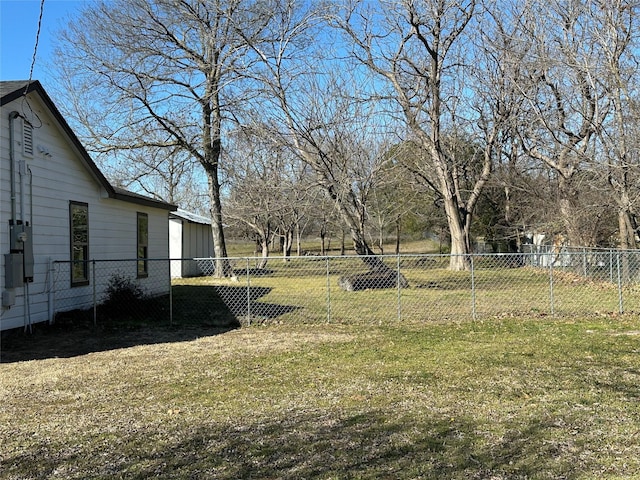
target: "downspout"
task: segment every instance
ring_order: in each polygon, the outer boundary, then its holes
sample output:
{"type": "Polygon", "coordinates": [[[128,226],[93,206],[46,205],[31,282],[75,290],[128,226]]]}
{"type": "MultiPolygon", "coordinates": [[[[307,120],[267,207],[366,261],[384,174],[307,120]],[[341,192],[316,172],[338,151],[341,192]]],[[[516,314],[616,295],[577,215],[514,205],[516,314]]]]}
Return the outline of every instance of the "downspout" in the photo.
{"type": "MultiPolygon", "coordinates": [[[[22,202],[24,202],[23,188],[24,184],[24,176],[29,174],[29,225],[33,225],[33,177],[31,169],[27,166],[25,161],[23,160],[21,169],[21,215],[24,215],[22,212],[24,210],[24,206],[22,202]]],[[[29,283],[31,283],[25,279],[24,285],[25,293],[25,306],[24,306],[28,320],[29,333],[32,333],[31,304],[29,283]]],[[[31,237],[29,241],[33,249],[33,240],[31,237]]],[[[29,230],[32,237],[33,235],[33,230],[29,230]]],[[[23,223],[26,224],[28,223],[25,221],[23,216],[23,223]]],[[[25,253],[25,259],[26,257],[26,251],[25,253]]]]}
{"type": "Polygon", "coordinates": [[[29,219],[30,225],[34,226],[33,225],[33,174],[30,168],[28,166],[27,168],[27,172],[29,176],[29,219]]]}
{"type": "Polygon", "coordinates": [[[10,161],[10,181],[11,203],[11,221],[16,222],[16,190],[15,186],[16,182],[15,173],[16,168],[15,163],[14,126],[14,121],[21,115],[16,111],[14,111],[9,114],[9,139],[10,161]]]}
{"type": "MultiPolygon", "coordinates": [[[[25,186],[26,162],[23,157],[18,163],[19,187],[20,185],[19,209],[20,221],[22,222],[23,228],[27,225],[25,218],[25,186]]],[[[32,333],[32,331],[29,308],[29,287],[27,281],[23,281],[23,297],[24,295],[23,307],[24,329],[30,333],[32,333]]],[[[26,253],[27,252],[23,252],[23,258],[26,253]]]]}
{"type": "Polygon", "coordinates": [[[55,287],[54,278],[54,266],[53,259],[49,256],[48,261],[47,282],[46,282],[48,305],[48,314],[49,324],[52,325],[55,319],[54,314],[54,285],[55,287]]]}
{"type": "Polygon", "coordinates": [[[20,189],[20,199],[19,197],[20,204],[20,208],[19,213],[22,224],[26,226],[27,224],[25,217],[25,177],[27,173],[26,170],[26,161],[23,159],[18,162],[18,169],[20,189]]]}
{"type": "MultiPolygon", "coordinates": [[[[11,214],[10,225],[17,225],[17,217],[16,219],[17,209],[16,204],[17,200],[16,193],[16,166],[15,143],[15,135],[14,130],[15,120],[21,115],[16,111],[12,111],[9,115],[9,142],[10,164],[10,188],[11,214]]],[[[28,290],[26,286],[23,286],[24,292],[23,317],[24,328],[26,332],[29,322],[29,318],[27,310],[27,300],[28,290]]],[[[20,172],[21,194],[21,220],[23,221],[24,184],[22,171],[20,172]]],[[[23,165],[19,170],[24,167],[23,165]]]]}
{"type": "MultiPolygon", "coordinates": [[[[16,178],[16,166],[19,174],[20,194],[20,208],[19,213],[20,217],[20,221],[23,226],[27,225],[25,218],[25,178],[28,169],[25,160],[17,161],[15,151],[15,120],[21,115],[16,111],[12,111],[9,115],[9,126],[10,174],[11,217],[10,221],[12,225],[18,225],[17,213],[16,178]]],[[[30,307],[30,295],[28,282],[23,278],[23,313],[24,327],[25,331],[32,331],[30,307]]],[[[32,202],[32,177],[30,183],[30,202],[32,202]]],[[[27,240],[32,242],[32,239],[27,240]]]]}

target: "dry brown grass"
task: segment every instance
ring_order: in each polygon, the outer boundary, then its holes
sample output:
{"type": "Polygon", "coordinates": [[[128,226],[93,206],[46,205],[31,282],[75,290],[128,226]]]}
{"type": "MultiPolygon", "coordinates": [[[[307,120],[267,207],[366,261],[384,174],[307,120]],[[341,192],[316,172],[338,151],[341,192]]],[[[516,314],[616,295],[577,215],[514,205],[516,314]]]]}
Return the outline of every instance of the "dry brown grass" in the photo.
{"type": "MultiPolygon", "coordinates": [[[[29,360],[29,337],[15,338],[0,367],[0,435],[2,439],[0,479],[158,478],[273,479],[423,478],[532,479],[640,478],[640,385],[638,317],[603,317],[584,320],[516,319],[384,327],[276,325],[238,329],[221,334],[205,330],[158,330],[158,339],[146,329],[120,333],[120,345],[109,346],[107,336],[95,342],[93,351],[29,360]]],[[[93,331],[71,330],[66,335],[78,342],[93,331]]],[[[38,342],[46,342],[47,334],[40,334],[38,342]]]]}

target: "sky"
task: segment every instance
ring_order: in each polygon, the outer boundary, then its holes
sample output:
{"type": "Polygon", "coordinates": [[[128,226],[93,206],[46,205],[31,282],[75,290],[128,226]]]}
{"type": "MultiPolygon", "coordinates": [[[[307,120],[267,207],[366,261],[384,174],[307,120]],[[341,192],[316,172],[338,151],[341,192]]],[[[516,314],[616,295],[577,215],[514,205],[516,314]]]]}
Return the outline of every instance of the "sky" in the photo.
{"type": "MultiPolygon", "coordinates": [[[[0,80],[27,80],[29,76],[37,34],[41,0],[0,0],[0,80]]],[[[41,81],[45,88],[56,81],[48,70],[47,65],[53,64],[53,44],[55,32],[65,25],[65,19],[75,14],[88,0],[44,0],[44,8],[35,64],[32,79],[41,81]]]]}

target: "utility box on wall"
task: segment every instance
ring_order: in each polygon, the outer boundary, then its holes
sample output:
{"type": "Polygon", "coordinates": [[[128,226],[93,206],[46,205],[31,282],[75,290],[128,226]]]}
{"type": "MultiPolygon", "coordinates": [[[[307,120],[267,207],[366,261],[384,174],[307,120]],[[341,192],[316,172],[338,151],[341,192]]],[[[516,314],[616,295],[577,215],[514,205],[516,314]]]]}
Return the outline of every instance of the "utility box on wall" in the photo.
{"type": "Polygon", "coordinates": [[[29,225],[24,225],[24,232],[26,235],[26,241],[24,242],[23,257],[23,277],[25,282],[33,282],[34,272],[34,265],[33,242],[33,228],[29,225]]]}
{"type": "Polygon", "coordinates": [[[12,253],[4,255],[5,265],[5,288],[14,288],[21,287],[24,283],[24,276],[23,263],[24,259],[22,253],[12,253]]]}
{"type": "Polygon", "coordinates": [[[8,308],[14,305],[15,305],[15,291],[13,290],[4,290],[2,293],[2,307],[4,307],[8,308]]]}
{"type": "Polygon", "coordinates": [[[10,225],[10,246],[12,254],[20,254],[23,262],[21,271],[22,273],[22,279],[20,285],[25,281],[32,282],[34,274],[33,237],[33,230],[31,226],[27,224],[19,223],[10,225]]]}
{"type": "Polygon", "coordinates": [[[13,252],[19,251],[23,251],[25,243],[27,239],[27,232],[25,232],[25,225],[19,221],[17,224],[10,222],[10,250],[13,252]]]}

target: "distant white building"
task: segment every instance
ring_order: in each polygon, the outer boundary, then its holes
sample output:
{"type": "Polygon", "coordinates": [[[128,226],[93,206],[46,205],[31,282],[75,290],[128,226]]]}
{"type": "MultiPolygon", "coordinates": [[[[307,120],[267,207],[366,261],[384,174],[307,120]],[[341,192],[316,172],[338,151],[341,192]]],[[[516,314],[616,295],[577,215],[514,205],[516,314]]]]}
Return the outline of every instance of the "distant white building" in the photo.
{"type": "Polygon", "coordinates": [[[171,277],[175,278],[199,276],[209,272],[203,272],[201,268],[202,263],[192,259],[201,258],[209,258],[214,256],[214,247],[210,219],[184,210],[179,209],[170,214],[169,224],[171,269],[171,277]]]}
{"type": "Polygon", "coordinates": [[[0,275],[0,330],[51,320],[58,310],[53,292],[53,261],[66,261],[66,279],[56,278],[56,289],[66,288],[64,310],[90,307],[92,295],[104,288],[106,279],[95,280],[90,273],[90,261],[126,259],[133,260],[123,264],[124,274],[134,278],[150,294],[167,293],[170,284],[168,262],[163,268],[150,271],[146,259],[168,259],[169,248],[168,217],[175,206],[114,187],[107,181],[38,81],[0,82],[0,248],[2,267],[0,275]]]}

